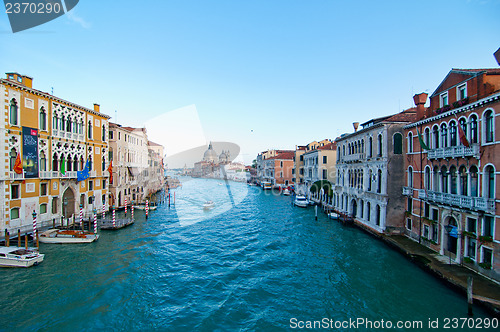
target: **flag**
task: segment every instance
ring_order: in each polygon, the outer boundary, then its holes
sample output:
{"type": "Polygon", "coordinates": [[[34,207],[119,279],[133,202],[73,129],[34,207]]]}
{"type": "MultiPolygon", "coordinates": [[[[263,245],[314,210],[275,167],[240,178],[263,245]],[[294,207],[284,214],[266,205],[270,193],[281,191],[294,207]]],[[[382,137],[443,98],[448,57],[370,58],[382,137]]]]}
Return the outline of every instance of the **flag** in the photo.
{"type": "MultiPolygon", "coordinates": [[[[465,146],[468,147],[470,147],[470,144],[466,137],[466,135],[460,123],[458,123],[459,138],[461,143],[465,146]]],[[[455,116],[456,118],[456,115],[455,116]]]]}
{"type": "Polygon", "coordinates": [[[13,170],[18,174],[22,174],[23,170],[23,169],[21,161],[20,155],[18,152],[17,156],[13,170]]]}
{"type": "Polygon", "coordinates": [[[427,146],[423,140],[422,136],[418,129],[417,128],[417,132],[420,145],[421,149],[428,150],[429,150],[431,149],[427,146]]]}
{"type": "Polygon", "coordinates": [[[82,171],[78,171],[77,174],[77,182],[82,181],[90,177],[89,170],[89,162],[87,158],[87,160],[84,168],[82,171]]]}
{"type": "Polygon", "coordinates": [[[65,175],[65,159],[63,155],[61,162],[61,164],[60,171],[62,175],[65,175]]]}
{"type": "Polygon", "coordinates": [[[110,160],[110,163],[107,170],[109,172],[110,176],[109,180],[111,184],[113,181],[112,165],[112,160],[110,160]]]}

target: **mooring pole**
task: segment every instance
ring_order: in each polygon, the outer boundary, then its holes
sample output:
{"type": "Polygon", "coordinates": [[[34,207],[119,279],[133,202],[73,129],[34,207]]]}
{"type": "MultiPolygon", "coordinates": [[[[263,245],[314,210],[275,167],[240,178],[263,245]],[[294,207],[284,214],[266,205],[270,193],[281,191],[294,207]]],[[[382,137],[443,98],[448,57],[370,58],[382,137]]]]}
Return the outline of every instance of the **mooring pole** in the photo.
{"type": "Polygon", "coordinates": [[[473,277],[471,276],[469,276],[467,280],[467,291],[468,309],[468,314],[469,316],[473,316],[473,310],[472,306],[473,302],[473,277]]]}
{"type": "Polygon", "coordinates": [[[315,205],[315,220],[319,219],[318,218],[318,215],[317,217],[318,213],[318,207],[319,206],[315,205]]]}

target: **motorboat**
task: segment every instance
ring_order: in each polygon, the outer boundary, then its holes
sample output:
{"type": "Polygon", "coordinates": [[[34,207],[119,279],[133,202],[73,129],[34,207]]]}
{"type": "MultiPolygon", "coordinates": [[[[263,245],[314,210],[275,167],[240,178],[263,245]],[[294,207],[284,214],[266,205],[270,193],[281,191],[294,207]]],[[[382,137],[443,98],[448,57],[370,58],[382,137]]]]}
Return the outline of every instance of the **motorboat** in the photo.
{"type": "Polygon", "coordinates": [[[263,189],[266,190],[271,190],[272,188],[271,182],[269,182],[263,181],[261,184],[263,189]]]}
{"type": "Polygon", "coordinates": [[[288,196],[292,195],[291,194],[290,190],[287,188],[285,188],[282,193],[284,194],[282,195],[288,196]]]}
{"type": "Polygon", "coordinates": [[[299,207],[307,207],[309,203],[306,197],[301,195],[298,195],[295,197],[294,204],[295,205],[299,207]]]}
{"type": "MultiPolygon", "coordinates": [[[[134,208],[140,210],[145,210],[146,206],[145,204],[137,204],[139,205],[134,205],[134,208]]],[[[157,208],[157,206],[155,205],[149,205],[148,208],[149,211],[156,210],[157,208]]]]}
{"type": "Polygon", "coordinates": [[[338,220],[340,216],[338,216],[340,215],[334,212],[330,212],[329,214],[328,212],[328,218],[336,220],[338,220]]]}
{"type": "Polygon", "coordinates": [[[212,201],[208,201],[203,204],[203,208],[204,210],[208,210],[212,209],[215,205],[216,204],[212,201]]]}
{"type": "Polygon", "coordinates": [[[38,264],[42,262],[44,258],[44,254],[40,254],[36,248],[28,248],[28,249],[21,247],[0,247],[0,267],[30,267],[38,264]]]}
{"type": "Polygon", "coordinates": [[[62,243],[66,244],[71,243],[90,243],[96,241],[100,235],[80,230],[68,230],[54,229],[50,229],[40,234],[39,241],[43,243],[62,243]]]}

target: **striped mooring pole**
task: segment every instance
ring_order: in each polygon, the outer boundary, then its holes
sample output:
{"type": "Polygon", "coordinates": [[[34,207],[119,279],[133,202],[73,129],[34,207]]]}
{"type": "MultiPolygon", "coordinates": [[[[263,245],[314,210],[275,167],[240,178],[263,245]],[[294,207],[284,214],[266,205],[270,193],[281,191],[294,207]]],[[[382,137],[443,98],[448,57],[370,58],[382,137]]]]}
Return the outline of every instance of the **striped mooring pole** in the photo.
{"type": "Polygon", "coordinates": [[[83,206],[84,205],[80,204],[80,210],[79,219],[80,223],[82,226],[83,228],[83,206]]]}
{"type": "Polygon", "coordinates": [[[112,218],[113,228],[117,227],[116,226],[115,210],[115,206],[113,204],[112,218]]]}
{"type": "Polygon", "coordinates": [[[126,216],[127,212],[127,200],[125,197],[125,210],[124,211],[126,216]]]}
{"type": "Polygon", "coordinates": [[[34,242],[37,241],[37,214],[34,209],[32,216],[33,214],[33,240],[34,242]]]}
{"type": "Polygon", "coordinates": [[[94,209],[94,234],[97,234],[97,211],[98,210],[94,209]]]}
{"type": "Polygon", "coordinates": [[[134,203],[132,200],[131,209],[131,217],[133,221],[134,219],[134,203]]]}
{"type": "Polygon", "coordinates": [[[103,204],[102,209],[102,218],[104,221],[105,215],[105,204],[103,204]]]}
{"type": "Polygon", "coordinates": [[[145,209],[146,213],[146,219],[148,219],[149,205],[148,200],[146,200],[146,209],[145,207],[146,211],[145,209]]]}

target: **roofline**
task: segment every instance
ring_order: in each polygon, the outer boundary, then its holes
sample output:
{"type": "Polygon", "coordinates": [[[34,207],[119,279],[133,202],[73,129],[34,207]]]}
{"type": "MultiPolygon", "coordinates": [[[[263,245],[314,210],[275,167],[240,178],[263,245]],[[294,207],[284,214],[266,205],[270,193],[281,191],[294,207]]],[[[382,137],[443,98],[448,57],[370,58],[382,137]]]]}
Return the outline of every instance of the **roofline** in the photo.
{"type": "MultiPolygon", "coordinates": [[[[389,122],[386,122],[388,123],[380,122],[378,123],[373,125],[366,128],[361,129],[356,132],[352,133],[338,139],[338,142],[354,136],[358,134],[360,134],[370,130],[374,128],[376,128],[384,126],[385,124],[389,124],[389,122]]],[[[399,123],[397,122],[390,122],[391,123],[399,123]]]]}
{"type": "Polygon", "coordinates": [[[456,114],[464,112],[478,108],[490,103],[500,100],[500,92],[481,99],[473,103],[457,108],[451,110],[431,117],[426,119],[421,120],[407,125],[402,128],[407,129],[419,126],[430,122],[456,114]]]}
{"type": "Polygon", "coordinates": [[[471,76],[470,78],[461,82],[459,83],[461,83],[465,82],[486,72],[485,70],[471,71],[465,71],[458,69],[452,68],[445,77],[439,84],[435,90],[429,97],[430,98],[434,97],[439,93],[437,92],[449,76],[453,73],[457,73],[471,76]]]}
{"type": "MultiPolygon", "coordinates": [[[[97,112],[92,109],[87,108],[82,106],[65,100],[61,98],[56,97],[52,95],[42,91],[34,89],[6,79],[0,79],[0,84],[5,84],[28,91],[36,95],[40,95],[45,97],[51,100],[56,101],[60,103],[64,103],[70,106],[90,113],[94,115],[100,116],[107,119],[112,117],[103,113],[97,112]]],[[[15,73],[19,75],[21,74],[15,73]]]]}

